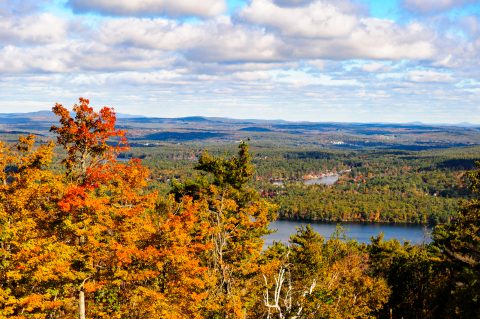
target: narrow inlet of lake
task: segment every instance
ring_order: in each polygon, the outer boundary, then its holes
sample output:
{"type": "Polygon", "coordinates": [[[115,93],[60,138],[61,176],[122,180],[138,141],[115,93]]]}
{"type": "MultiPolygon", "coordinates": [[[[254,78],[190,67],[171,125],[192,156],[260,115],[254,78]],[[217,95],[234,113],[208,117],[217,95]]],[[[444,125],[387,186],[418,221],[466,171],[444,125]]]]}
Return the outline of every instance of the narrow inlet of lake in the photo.
{"type": "Polygon", "coordinates": [[[298,221],[291,221],[279,220],[271,223],[269,228],[277,231],[265,237],[265,245],[269,246],[275,241],[287,243],[291,235],[296,233],[298,227],[304,226],[311,224],[312,228],[326,239],[330,238],[336,229],[337,225],[342,226],[348,239],[353,239],[361,243],[370,243],[370,238],[377,236],[383,232],[385,240],[396,239],[402,242],[408,241],[412,244],[419,244],[431,242],[431,228],[422,225],[400,224],[354,223],[317,223],[298,221]]]}

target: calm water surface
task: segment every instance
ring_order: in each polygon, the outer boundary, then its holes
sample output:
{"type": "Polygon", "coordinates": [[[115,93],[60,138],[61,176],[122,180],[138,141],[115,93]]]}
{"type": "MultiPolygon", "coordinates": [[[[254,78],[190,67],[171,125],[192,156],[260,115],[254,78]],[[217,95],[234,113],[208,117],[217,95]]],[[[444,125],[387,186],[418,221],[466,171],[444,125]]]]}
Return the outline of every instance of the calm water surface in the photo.
{"type": "MultiPolygon", "coordinates": [[[[378,224],[356,223],[342,223],[341,226],[345,229],[347,237],[362,243],[369,243],[372,236],[376,236],[382,232],[386,240],[395,238],[402,242],[409,241],[413,244],[425,243],[430,241],[431,228],[419,225],[391,224],[378,224]]],[[[278,231],[265,237],[265,245],[270,245],[275,241],[287,242],[290,236],[296,232],[296,228],[310,224],[315,231],[321,234],[324,238],[328,238],[334,233],[337,224],[327,223],[314,223],[295,221],[275,221],[270,224],[270,229],[278,231]]]]}
{"type": "Polygon", "coordinates": [[[335,174],[336,175],[325,176],[323,177],[310,179],[304,180],[304,184],[307,185],[326,185],[328,186],[333,185],[338,181],[339,177],[339,175],[335,174]]]}

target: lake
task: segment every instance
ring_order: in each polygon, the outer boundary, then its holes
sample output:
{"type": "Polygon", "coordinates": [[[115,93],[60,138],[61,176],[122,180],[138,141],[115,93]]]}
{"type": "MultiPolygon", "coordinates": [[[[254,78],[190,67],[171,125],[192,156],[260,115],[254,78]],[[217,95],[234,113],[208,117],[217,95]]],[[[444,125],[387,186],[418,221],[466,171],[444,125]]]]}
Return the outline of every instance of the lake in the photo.
{"type": "Polygon", "coordinates": [[[307,185],[326,185],[328,186],[333,185],[338,181],[339,177],[339,175],[335,174],[333,175],[329,175],[317,178],[313,178],[304,180],[304,184],[307,185]]]}
{"type": "MultiPolygon", "coordinates": [[[[431,228],[421,225],[399,224],[355,223],[340,223],[346,232],[347,237],[356,240],[361,243],[369,243],[372,236],[376,236],[383,231],[386,240],[395,238],[402,242],[409,241],[413,244],[419,244],[430,241],[430,236],[431,228]]],[[[278,231],[265,237],[265,245],[270,245],[275,241],[287,242],[290,236],[296,232],[296,227],[305,226],[310,224],[315,231],[319,233],[325,238],[329,238],[334,233],[337,224],[331,223],[315,223],[296,221],[275,221],[270,224],[270,229],[278,231]]]]}

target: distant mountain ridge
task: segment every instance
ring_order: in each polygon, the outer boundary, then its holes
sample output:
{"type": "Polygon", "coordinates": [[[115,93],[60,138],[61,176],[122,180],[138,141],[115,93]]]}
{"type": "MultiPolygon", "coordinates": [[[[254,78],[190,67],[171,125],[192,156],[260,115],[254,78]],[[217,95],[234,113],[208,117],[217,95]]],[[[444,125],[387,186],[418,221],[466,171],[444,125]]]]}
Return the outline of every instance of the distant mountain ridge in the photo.
{"type": "MultiPolygon", "coordinates": [[[[8,113],[0,113],[0,118],[31,118],[40,119],[51,120],[55,120],[58,118],[52,111],[46,110],[42,110],[40,111],[30,112],[20,113],[22,112],[8,113]]],[[[139,115],[135,115],[119,113],[115,113],[118,119],[123,118],[143,118],[146,116],[139,115]]]]}
{"type": "MultiPolygon", "coordinates": [[[[172,122],[188,122],[211,123],[232,123],[249,125],[250,124],[277,124],[310,126],[323,125],[330,125],[334,126],[339,125],[374,126],[393,126],[408,127],[417,126],[442,127],[446,126],[451,127],[466,127],[471,128],[480,127],[480,124],[476,124],[467,122],[455,123],[425,123],[417,121],[405,123],[385,122],[333,122],[291,121],[279,119],[269,120],[271,119],[237,119],[225,117],[215,117],[193,116],[169,118],[163,117],[152,117],[148,116],[117,113],[117,119],[122,119],[128,122],[147,122],[151,123],[172,122]]],[[[12,113],[0,113],[0,125],[6,121],[10,124],[16,119],[20,121],[24,120],[33,121],[56,121],[58,117],[49,110],[43,110],[39,111],[22,113],[18,112],[12,113]]]]}
{"type": "MultiPolygon", "coordinates": [[[[395,123],[362,123],[318,122],[291,122],[283,120],[238,119],[215,117],[194,116],[170,118],[139,116],[119,113],[117,117],[117,127],[126,131],[132,146],[151,147],[165,143],[224,143],[231,144],[247,139],[260,143],[272,143],[278,145],[287,145],[296,147],[308,144],[323,148],[346,149],[356,150],[369,149],[422,150],[440,148],[459,147],[480,145],[480,125],[468,123],[453,124],[395,123]]],[[[50,110],[26,113],[0,113],[0,133],[13,140],[15,134],[35,134],[49,138],[53,137],[50,131],[51,126],[58,123],[58,119],[50,110]]]]}

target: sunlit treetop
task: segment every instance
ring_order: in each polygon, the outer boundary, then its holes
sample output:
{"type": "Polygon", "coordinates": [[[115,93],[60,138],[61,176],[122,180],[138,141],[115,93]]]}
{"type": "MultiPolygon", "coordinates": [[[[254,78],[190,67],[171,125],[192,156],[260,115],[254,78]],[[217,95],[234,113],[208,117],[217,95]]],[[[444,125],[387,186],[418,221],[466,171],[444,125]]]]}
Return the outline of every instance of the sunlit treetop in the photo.
{"type": "Polygon", "coordinates": [[[102,163],[102,162],[115,160],[119,152],[127,149],[127,143],[124,131],[115,128],[116,116],[113,108],[107,107],[103,107],[97,114],[89,104],[89,100],[84,98],[79,98],[79,104],[73,105],[73,118],[69,111],[62,105],[57,103],[52,110],[59,118],[60,126],[52,126],[51,131],[57,134],[57,143],[65,148],[68,155],[63,161],[67,169],[70,174],[76,174],[85,175],[89,167],[93,167],[102,163]]]}

